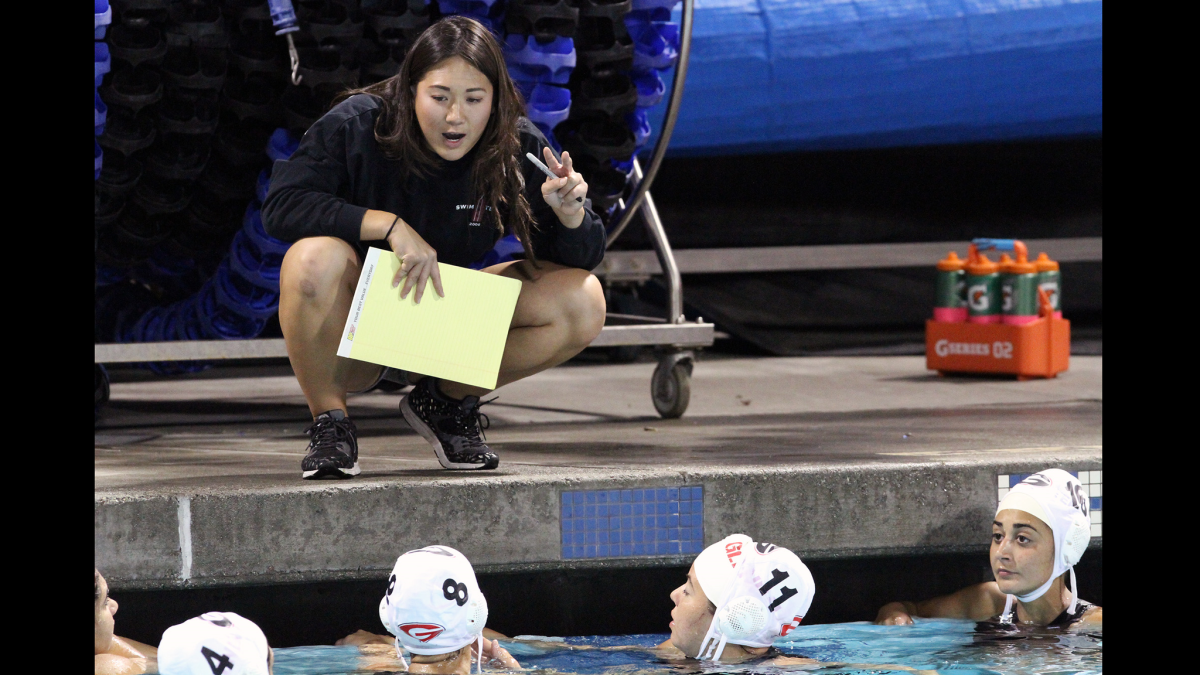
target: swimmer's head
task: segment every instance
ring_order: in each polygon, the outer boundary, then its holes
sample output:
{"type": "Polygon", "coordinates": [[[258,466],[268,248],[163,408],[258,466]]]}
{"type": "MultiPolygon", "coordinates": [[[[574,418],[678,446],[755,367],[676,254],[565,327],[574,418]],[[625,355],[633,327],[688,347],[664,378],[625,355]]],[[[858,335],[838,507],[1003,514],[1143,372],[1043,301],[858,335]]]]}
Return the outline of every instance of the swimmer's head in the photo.
{"type": "Polygon", "coordinates": [[[107,583],[97,569],[95,575],[95,654],[105,653],[110,647],[112,642],[115,622],[114,617],[118,607],[117,602],[109,597],[107,583]]]}
{"type": "Polygon", "coordinates": [[[399,557],[389,578],[387,590],[379,605],[380,618],[383,624],[397,639],[398,653],[400,646],[414,655],[414,665],[441,663],[450,673],[470,667],[470,646],[481,641],[488,614],[487,602],[479,588],[471,565],[462,553],[448,546],[435,545],[407,552],[399,557]]]}
{"type": "Polygon", "coordinates": [[[1056,579],[1070,570],[1072,578],[1072,612],[1077,594],[1073,570],[1090,541],[1089,497],[1075,477],[1061,469],[1050,469],[1033,474],[1009,490],[998,506],[993,525],[990,562],[1001,592],[1015,595],[1023,602],[1032,602],[1046,593],[1056,579]]]}
{"type": "Polygon", "coordinates": [[[158,649],[158,664],[160,675],[211,675],[219,670],[224,675],[270,675],[273,671],[273,653],[262,630],[252,621],[232,612],[209,612],[166,629],[163,634],[158,649]]]}
{"type": "Polygon", "coordinates": [[[676,606],[672,613],[671,642],[690,657],[718,661],[724,653],[726,644],[739,646],[750,652],[765,650],[774,640],[797,627],[810,607],[815,591],[815,584],[807,567],[790,550],[767,543],[756,543],[746,535],[734,534],[708,547],[695,560],[685,583],[671,594],[676,606]]]}

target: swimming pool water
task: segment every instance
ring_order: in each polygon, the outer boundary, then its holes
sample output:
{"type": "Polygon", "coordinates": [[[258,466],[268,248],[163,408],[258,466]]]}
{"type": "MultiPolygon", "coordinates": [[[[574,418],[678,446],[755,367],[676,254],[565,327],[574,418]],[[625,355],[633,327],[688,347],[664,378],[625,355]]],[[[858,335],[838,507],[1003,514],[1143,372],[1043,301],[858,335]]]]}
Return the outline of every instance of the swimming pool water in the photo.
{"type": "MultiPolygon", "coordinates": [[[[759,664],[725,665],[702,668],[694,661],[665,661],[646,649],[663,642],[668,635],[644,635],[544,638],[540,641],[506,640],[500,641],[527,670],[586,675],[629,675],[646,671],[673,675],[731,673],[774,675],[791,672],[818,672],[824,675],[908,672],[882,665],[893,664],[957,675],[1090,675],[1102,672],[1102,634],[1100,630],[1074,633],[1056,629],[1012,629],[1005,631],[978,630],[975,621],[921,620],[909,627],[875,626],[864,622],[802,626],[774,644],[784,653],[842,665],[783,667],[759,664]],[[639,647],[643,649],[617,649],[613,647],[639,647]]],[[[275,675],[349,675],[375,671],[364,670],[357,647],[301,647],[277,649],[275,675]]]]}

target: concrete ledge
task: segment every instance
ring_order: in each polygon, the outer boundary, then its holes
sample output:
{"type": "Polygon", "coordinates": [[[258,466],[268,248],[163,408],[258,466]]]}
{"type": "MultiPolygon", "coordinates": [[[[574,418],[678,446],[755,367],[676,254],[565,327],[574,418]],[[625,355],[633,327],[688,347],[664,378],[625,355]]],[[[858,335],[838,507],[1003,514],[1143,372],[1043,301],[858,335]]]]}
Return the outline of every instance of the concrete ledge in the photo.
{"type": "Polygon", "coordinates": [[[968,459],[945,457],[923,461],[876,464],[846,461],[778,468],[744,467],[632,470],[572,467],[569,472],[427,480],[402,478],[373,484],[325,483],[255,490],[208,490],[184,496],[119,496],[97,492],[95,503],[95,546],[97,562],[115,591],[283,583],[381,577],[401,552],[436,542],[462,549],[480,572],[527,571],[552,568],[651,567],[686,565],[695,555],[680,555],[564,560],[561,553],[560,497],[564,490],[622,490],[699,484],[704,490],[703,535],[705,545],[736,531],[792,548],[805,560],[904,554],[984,551],[988,524],[996,506],[996,475],[1034,471],[1049,466],[1088,471],[1102,469],[1102,451],[1095,446],[997,452],[968,459]]]}

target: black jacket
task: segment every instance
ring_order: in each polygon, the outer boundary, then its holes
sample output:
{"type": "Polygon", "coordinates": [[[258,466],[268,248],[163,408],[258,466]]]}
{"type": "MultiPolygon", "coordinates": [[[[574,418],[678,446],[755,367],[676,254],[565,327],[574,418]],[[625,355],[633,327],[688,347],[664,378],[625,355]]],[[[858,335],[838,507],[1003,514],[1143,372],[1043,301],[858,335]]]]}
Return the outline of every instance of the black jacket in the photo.
{"type": "MultiPolygon", "coordinates": [[[[359,239],[362,217],[369,208],[398,214],[437,251],[439,261],[465,267],[485,256],[501,234],[490,224],[471,226],[470,221],[477,199],[471,192],[469,170],[474,151],[456,162],[441,161],[438,173],[426,179],[411,177],[404,182],[401,162],[386,158],[374,137],[375,122],[380,111],[378,99],[361,93],[341,102],[312,125],[289,160],[277,160],[271,174],[269,191],[261,210],[266,233],[286,241],[321,235],[340,237],[363,252],[359,239]]],[[[528,151],[541,158],[547,140],[526,117],[519,120],[525,192],[535,219],[532,240],[537,258],[591,271],[604,257],[605,230],[586,199],[583,223],[574,230],[564,227],[539,192],[546,176],[523,156],[528,151]]],[[[386,242],[372,242],[377,248],[390,249],[386,242]]]]}

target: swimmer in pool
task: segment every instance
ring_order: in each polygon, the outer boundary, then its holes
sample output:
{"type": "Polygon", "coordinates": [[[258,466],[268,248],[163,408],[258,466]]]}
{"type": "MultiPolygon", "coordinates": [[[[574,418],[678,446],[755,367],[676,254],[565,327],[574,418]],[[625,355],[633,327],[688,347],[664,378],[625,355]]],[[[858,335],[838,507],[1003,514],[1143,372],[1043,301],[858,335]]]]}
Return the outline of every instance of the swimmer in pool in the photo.
{"type": "Polygon", "coordinates": [[[757,543],[744,534],[734,534],[704,549],[695,560],[684,584],[670,594],[675,606],[671,613],[671,638],[658,647],[662,649],[675,648],[688,658],[729,663],[736,663],[781,655],[770,646],[776,637],[783,636],[798,626],[811,605],[815,592],[815,583],[808,569],[792,551],[767,543],[757,543]]]}
{"type": "Polygon", "coordinates": [[[993,521],[990,562],[996,580],[968,587],[951,594],[919,602],[906,601],[889,603],[879,610],[875,623],[889,625],[911,625],[914,617],[970,619],[980,621],[994,619],[1003,624],[1014,623],[1039,626],[1088,627],[1102,625],[1102,608],[1079,598],[1073,568],[1083,554],[1090,540],[1089,498],[1079,481],[1062,469],[1049,469],[1030,476],[1009,491],[1000,502],[993,521]],[[1065,583],[1069,572],[1070,588],[1065,583]]]}
{"type": "Polygon", "coordinates": [[[729,664],[754,662],[758,665],[781,667],[845,667],[928,672],[897,664],[860,664],[823,662],[808,658],[788,656],[772,646],[773,641],[796,629],[811,606],[815,592],[815,583],[808,569],[792,551],[769,543],[755,542],[746,534],[733,534],[703,550],[694,562],[684,584],[670,594],[675,606],[671,613],[671,637],[656,648],[666,658],[683,657],[729,664]]]}
{"type": "Polygon", "coordinates": [[[97,568],[95,575],[95,675],[134,675],[155,671],[155,660],[158,648],[114,635],[114,618],[118,608],[117,602],[110,597],[107,583],[97,568]]]}
{"type": "MultiPolygon", "coordinates": [[[[407,552],[398,558],[379,606],[380,620],[392,635],[398,657],[403,661],[402,648],[412,654],[408,672],[415,673],[468,675],[474,662],[481,673],[483,662],[506,669],[520,669],[520,665],[497,641],[483,637],[488,613],[487,601],[478,586],[472,566],[462,553],[450,547],[435,545],[407,552]]],[[[363,644],[346,639],[341,644],[363,644]]]]}
{"type": "Polygon", "coordinates": [[[220,672],[224,675],[273,675],[274,653],[261,629],[252,621],[232,612],[209,612],[166,629],[160,641],[158,663],[160,675],[209,675],[220,672]]]}

